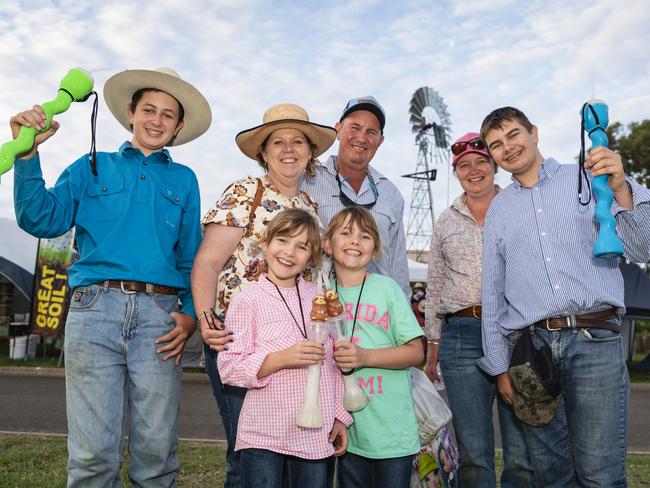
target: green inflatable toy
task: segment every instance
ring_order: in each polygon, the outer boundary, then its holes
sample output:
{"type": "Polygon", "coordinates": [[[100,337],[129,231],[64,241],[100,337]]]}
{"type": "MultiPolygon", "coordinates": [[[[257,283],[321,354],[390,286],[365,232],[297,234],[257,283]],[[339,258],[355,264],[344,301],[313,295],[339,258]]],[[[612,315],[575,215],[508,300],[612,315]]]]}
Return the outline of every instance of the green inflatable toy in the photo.
{"type": "Polygon", "coordinates": [[[36,135],[50,129],[52,119],[55,115],[66,111],[73,102],[85,101],[93,90],[94,81],[88,72],[80,68],[72,68],[62,80],[56,98],[41,105],[46,115],[45,128],[38,131],[32,127],[22,127],[17,138],[2,145],[0,149],[0,176],[10,170],[14,163],[16,156],[29,150],[33,145],[36,135]]]}

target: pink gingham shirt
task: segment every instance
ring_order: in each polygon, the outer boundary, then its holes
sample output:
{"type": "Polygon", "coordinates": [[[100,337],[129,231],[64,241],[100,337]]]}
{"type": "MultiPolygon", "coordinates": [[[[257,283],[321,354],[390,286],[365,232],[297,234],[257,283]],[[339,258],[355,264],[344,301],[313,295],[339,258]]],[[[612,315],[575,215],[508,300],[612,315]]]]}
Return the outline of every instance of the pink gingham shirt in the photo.
{"type": "MultiPolygon", "coordinates": [[[[441,320],[446,314],[453,313],[473,305],[481,303],[481,278],[483,239],[483,228],[472,215],[466,204],[466,195],[464,193],[455,199],[451,206],[442,212],[436,223],[432,237],[430,250],[425,309],[425,334],[429,340],[440,339],[441,320]]],[[[494,186],[499,191],[499,186],[494,186]]]]}
{"type": "MultiPolygon", "coordinates": [[[[336,418],[349,427],[354,420],[342,405],[344,386],[340,372],[333,358],[333,339],[329,340],[325,346],[326,354],[321,371],[319,403],[325,420],[321,429],[297,427],[296,420],[303,402],[308,366],[284,369],[258,380],[257,374],[267,354],[285,349],[304,339],[274,285],[264,275],[232,299],[225,321],[226,328],[233,331],[234,340],[227,351],[218,353],[218,367],[223,382],[248,389],[239,419],[235,450],[257,448],[307,459],[322,459],[333,455],[334,449],[328,438],[336,418]]],[[[318,287],[300,278],[299,283],[301,299],[307,328],[312,300],[319,291],[318,287]]],[[[302,326],[296,288],[279,288],[298,323],[302,326]]]]}

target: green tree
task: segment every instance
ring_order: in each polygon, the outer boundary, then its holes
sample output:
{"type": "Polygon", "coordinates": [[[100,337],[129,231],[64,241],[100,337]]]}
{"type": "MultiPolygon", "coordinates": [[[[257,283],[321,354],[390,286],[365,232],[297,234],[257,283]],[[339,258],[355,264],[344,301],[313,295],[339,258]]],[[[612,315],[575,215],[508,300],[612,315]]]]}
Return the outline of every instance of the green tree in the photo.
{"type": "Polygon", "coordinates": [[[641,184],[650,188],[650,120],[648,119],[641,122],[633,122],[626,126],[618,122],[610,125],[606,130],[609,141],[609,147],[621,155],[626,173],[634,178],[641,184]]]}

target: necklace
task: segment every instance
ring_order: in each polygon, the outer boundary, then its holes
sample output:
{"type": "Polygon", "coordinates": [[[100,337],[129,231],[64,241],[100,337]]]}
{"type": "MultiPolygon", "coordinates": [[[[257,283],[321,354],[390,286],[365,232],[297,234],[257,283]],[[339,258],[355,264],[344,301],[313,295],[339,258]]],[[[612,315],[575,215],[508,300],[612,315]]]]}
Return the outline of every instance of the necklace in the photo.
{"type": "Polygon", "coordinates": [[[301,316],[302,328],[300,326],[289,306],[286,300],[280,290],[277,284],[272,281],[267,275],[266,279],[274,285],[278,293],[285,305],[298,329],[303,337],[307,340],[307,335],[306,326],[304,318],[304,314],[299,289],[298,282],[298,278],[296,275],[295,281],[298,300],[300,311],[301,316]]]}
{"type": "MultiPolygon", "coordinates": [[[[367,274],[365,274],[363,279],[355,308],[355,310],[352,329],[350,337],[350,341],[351,343],[353,338],[357,320],[357,316],[359,308],[359,306],[363,291],[367,276],[367,274]]],[[[338,296],[338,280],[335,281],[335,287],[338,296]]]]}

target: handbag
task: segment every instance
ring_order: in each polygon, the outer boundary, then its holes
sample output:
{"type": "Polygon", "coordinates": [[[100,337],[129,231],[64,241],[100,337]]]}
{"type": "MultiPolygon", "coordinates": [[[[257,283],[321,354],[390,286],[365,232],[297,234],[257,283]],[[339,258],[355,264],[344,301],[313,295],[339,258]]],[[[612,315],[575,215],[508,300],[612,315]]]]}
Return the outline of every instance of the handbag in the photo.
{"type": "Polygon", "coordinates": [[[420,444],[424,446],[432,441],[441,428],[447,424],[452,418],[452,414],[449,408],[425,373],[420,369],[412,367],[411,372],[413,400],[418,429],[420,444]]]}

